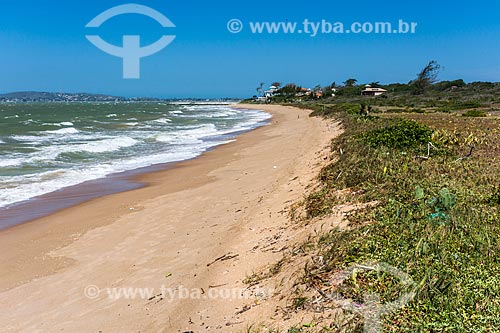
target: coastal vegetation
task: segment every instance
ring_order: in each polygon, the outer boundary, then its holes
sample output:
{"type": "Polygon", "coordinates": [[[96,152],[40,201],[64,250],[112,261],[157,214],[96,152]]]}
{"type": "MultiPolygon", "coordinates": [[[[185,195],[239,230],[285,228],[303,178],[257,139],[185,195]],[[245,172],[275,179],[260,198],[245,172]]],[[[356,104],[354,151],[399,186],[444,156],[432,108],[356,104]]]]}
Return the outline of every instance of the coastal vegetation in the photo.
{"type": "MultiPolygon", "coordinates": [[[[335,114],[336,119],[341,119],[345,133],[331,144],[336,161],[323,169],[320,175],[321,187],[304,200],[307,220],[332,214],[337,206],[347,203],[376,203],[346,216],[350,226],[344,230],[331,230],[318,237],[311,254],[324,257],[321,265],[311,263],[302,279],[305,289],[316,284],[328,291],[329,285],[322,286],[322,281],[328,281],[328,276],[353,264],[374,261],[387,263],[409,274],[416,283],[416,296],[407,307],[386,317],[384,326],[388,332],[491,332],[500,325],[500,292],[498,276],[500,265],[498,258],[500,225],[498,198],[500,168],[496,162],[500,148],[500,124],[497,118],[466,118],[451,114],[385,114],[369,118],[347,114],[335,114]]],[[[398,294],[393,281],[387,277],[362,274],[342,293],[356,298],[364,293],[373,292],[381,294],[386,301],[398,294]]]]}
{"type": "MultiPolygon", "coordinates": [[[[438,76],[443,67],[435,61],[430,61],[414,78],[406,83],[400,83],[382,84],[378,81],[363,83],[359,83],[357,79],[349,78],[341,86],[334,82],[325,86],[319,85],[310,89],[295,83],[280,84],[277,90],[265,101],[269,103],[286,104],[290,103],[303,104],[328,105],[332,107],[345,103],[351,103],[371,106],[375,112],[381,112],[397,110],[404,112],[411,110],[415,112],[444,112],[477,110],[486,112],[497,111],[500,104],[500,82],[473,82],[467,83],[461,79],[445,81],[437,81],[438,76]],[[363,96],[362,92],[367,87],[384,89],[385,93],[375,96],[363,96]]],[[[263,93],[264,83],[261,83],[260,89],[263,93]]],[[[244,102],[252,102],[251,98],[244,102]]]]}
{"type": "Polygon", "coordinates": [[[382,317],[383,332],[496,332],[500,326],[500,165],[500,105],[500,84],[479,82],[465,84],[462,80],[435,82],[439,64],[431,61],[413,82],[381,86],[389,92],[379,97],[360,97],[361,87],[353,80],[340,89],[336,97],[298,98],[284,92],[275,98],[276,103],[292,98],[293,105],[313,110],[311,116],[325,117],[341,124],[344,133],[331,142],[331,161],[318,176],[319,185],[294,206],[290,215],[298,227],[337,214],[341,206],[352,205],[360,206],[344,216],[347,225],[311,235],[306,242],[285,253],[280,265],[271,267],[262,277],[268,279],[285,270],[294,280],[288,291],[287,312],[313,319],[292,327],[287,332],[363,332],[363,318],[357,311],[343,310],[343,316],[333,315],[340,306],[327,295],[339,294],[362,307],[366,306],[364,295],[379,294],[382,303],[393,302],[408,292],[413,296],[407,305],[382,317]],[[385,263],[407,274],[414,282],[411,287],[403,288],[391,274],[371,271],[358,271],[349,276],[339,285],[332,282],[336,275],[354,265],[370,262],[385,263]]]}

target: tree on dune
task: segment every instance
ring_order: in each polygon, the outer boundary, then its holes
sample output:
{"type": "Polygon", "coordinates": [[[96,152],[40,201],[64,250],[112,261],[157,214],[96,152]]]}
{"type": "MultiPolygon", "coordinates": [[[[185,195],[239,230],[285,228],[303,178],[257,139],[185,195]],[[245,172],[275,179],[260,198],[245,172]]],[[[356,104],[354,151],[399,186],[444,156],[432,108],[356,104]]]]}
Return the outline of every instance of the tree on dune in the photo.
{"type": "Polygon", "coordinates": [[[443,68],[434,60],[430,61],[418,75],[416,79],[411,82],[412,89],[414,95],[420,95],[424,93],[426,89],[436,82],[440,71],[443,68]]]}
{"type": "Polygon", "coordinates": [[[265,83],[263,82],[261,82],[259,86],[259,87],[256,88],[256,90],[259,95],[259,96],[263,96],[264,92],[263,88],[265,83]]]}
{"type": "Polygon", "coordinates": [[[357,81],[357,79],[349,78],[351,79],[346,80],[344,83],[345,86],[348,87],[354,87],[356,85],[357,81]]]}

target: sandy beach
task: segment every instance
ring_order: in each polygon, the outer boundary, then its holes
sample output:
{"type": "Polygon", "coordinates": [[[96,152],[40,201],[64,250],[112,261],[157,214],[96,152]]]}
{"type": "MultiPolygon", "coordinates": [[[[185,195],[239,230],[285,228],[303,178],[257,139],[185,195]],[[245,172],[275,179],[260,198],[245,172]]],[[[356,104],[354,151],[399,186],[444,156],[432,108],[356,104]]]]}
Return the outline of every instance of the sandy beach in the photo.
{"type": "Polygon", "coordinates": [[[258,305],[260,296],[253,291],[246,297],[227,297],[223,294],[243,290],[247,287],[243,282],[247,276],[280,258],[279,247],[294,241],[292,233],[283,232],[290,224],[286,211],[290,204],[299,201],[325,161],[330,141],[339,132],[334,124],[319,118],[309,118],[309,111],[280,106],[244,106],[262,109],[274,115],[270,124],[239,136],[235,142],[219,147],[194,160],[178,163],[171,169],[140,176],[137,180],[150,185],[144,188],[99,198],[58,212],[47,217],[0,232],[0,332],[240,332],[250,325],[264,319],[258,305]],[[121,295],[110,296],[110,291],[128,290],[147,289],[144,295],[129,297],[121,295]],[[181,294],[184,290],[192,291],[190,297],[181,294]]]}

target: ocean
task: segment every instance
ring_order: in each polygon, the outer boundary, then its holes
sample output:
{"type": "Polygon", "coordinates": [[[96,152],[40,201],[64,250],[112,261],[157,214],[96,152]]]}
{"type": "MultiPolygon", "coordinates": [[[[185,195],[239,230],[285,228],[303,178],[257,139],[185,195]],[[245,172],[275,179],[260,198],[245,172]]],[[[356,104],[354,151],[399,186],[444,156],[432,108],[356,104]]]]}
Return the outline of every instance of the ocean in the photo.
{"type": "Polygon", "coordinates": [[[195,158],[213,147],[231,142],[237,134],[264,125],[271,116],[261,111],[233,108],[228,104],[159,103],[130,103],[111,103],[0,104],[0,208],[10,207],[27,202],[36,197],[89,181],[103,178],[110,175],[145,167],[195,158]]]}

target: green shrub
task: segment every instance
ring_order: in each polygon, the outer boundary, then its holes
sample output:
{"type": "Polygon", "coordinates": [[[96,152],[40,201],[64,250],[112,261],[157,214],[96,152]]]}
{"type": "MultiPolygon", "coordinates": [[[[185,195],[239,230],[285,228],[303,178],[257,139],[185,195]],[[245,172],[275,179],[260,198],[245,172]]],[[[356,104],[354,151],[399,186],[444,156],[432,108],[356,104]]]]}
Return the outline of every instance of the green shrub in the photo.
{"type": "Polygon", "coordinates": [[[435,110],[438,112],[447,113],[451,113],[451,109],[448,107],[440,107],[435,110]]]}
{"type": "Polygon", "coordinates": [[[406,109],[400,108],[390,108],[392,109],[388,109],[387,112],[390,113],[402,113],[406,112],[406,109]]]}
{"type": "Polygon", "coordinates": [[[479,108],[483,106],[484,105],[477,101],[468,101],[460,103],[459,103],[452,106],[456,109],[472,109],[479,108]]]}
{"type": "Polygon", "coordinates": [[[349,114],[360,114],[362,109],[362,105],[357,103],[343,103],[339,105],[338,108],[340,111],[345,112],[349,114]]]}
{"type": "Polygon", "coordinates": [[[310,116],[332,116],[339,113],[346,113],[352,115],[360,115],[363,108],[362,104],[356,103],[343,103],[339,104],[318,104],[313,107],[315,111],[310,116]]]}
{"type": "Polygon", "coordinates": [[[361,136],[363,142],[373,147],[385,146],[389,148],[412,148],[431,141],[432,130],[426,126],[415,121],[406,119],[398,119],[394,125],[380,129],[372,130],[361,136]]]}
{"type": "Polygon", "coordinates": [[[412,113],[418,113],[422,114],[425,113],[425,110],[418,108],[414,108],[412,109],[411,109],[407,112],[412,113]]]}
{"type": "Polygon", "coordinates": [[[484,111],[476,110],[470,110],[466,112],[461,116],[468,117],[486,117],[487,115],[484,111]]]}
{"type": "Polygon", "coordinates": [[[425,110],[424,110],[420,108],[405,108],[407,109],[401,108],[393,108],[386,111],[389,113],[425,113],[425,110]]]}

